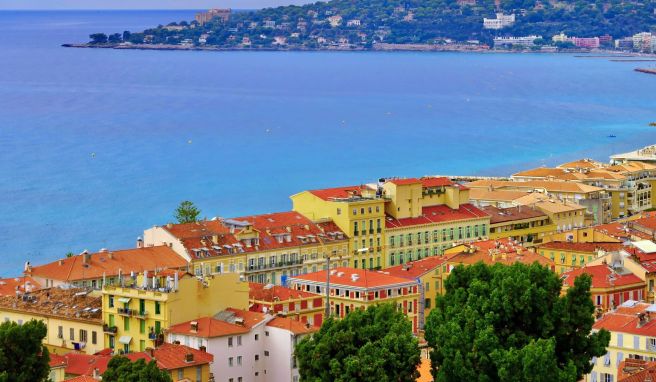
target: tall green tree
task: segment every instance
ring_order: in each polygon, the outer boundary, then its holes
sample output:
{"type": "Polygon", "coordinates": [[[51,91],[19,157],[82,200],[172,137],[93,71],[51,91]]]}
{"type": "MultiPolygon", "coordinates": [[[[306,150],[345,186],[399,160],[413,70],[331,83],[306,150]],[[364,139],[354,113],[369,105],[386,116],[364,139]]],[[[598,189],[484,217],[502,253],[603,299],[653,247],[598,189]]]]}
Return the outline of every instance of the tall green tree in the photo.
{"type": "Polygon", "coordinates": [[[436,382],[459,381],[574,382],[592,370],[591,357],[605,354],[611,335],[605,329],[592,334],[594,306],[590,294],[591,278],[587,275],[579,276],[564,296],[560,295],[562,283],[556,274],[539,264],[527,265],[519,263],[509,266],[498,264],[491,266],[480,263],[469,267],[457,266],[445,282],[445,295],[437,297],[435,307],[427,319],[425,336],[430,347],[433,372],[436,382]]]}
{"type": "Polygon", "coordinates": [[[102,33],[94,33],[89,36],[92,44],[98,44],[107,43],[108,39],[108,37],[106,34],[102,33]]]}
{"type": "Polygon", "coordinates": [[[417,339],[413,336],[411,324],[402,312],[397,311],[393,304],[382,304],[363,310],[356,310],[349,313],[342,321],[330,317],[326,320],[319,331],[310,337],[306,337],[296,346],[295,355],[298,360],[301,380],[312,382],[347,381],[376,382],[414,382],[418,376],[417,367],[420,361],[420,353],[417,339]]]}
{"type": "Polygon", "coordinates": [[[196,222],[201,212],[194,204],[193,202],[189,201],[182,201],[175,211],[175,217],[179,223],[187,223],[196,222]]]}
{"type": "Polygon", "coordinates": [[[115,356],[109,361],[108,366],[102,377],[102,382],[172,382],[171,376],[165,371],[158,368],[156,362],[151,360],[148,364],[142,358],[132,363],[127,357],[121,356],[115,356]]]}
{"type": "Polygon", "coordinates": [[[0,381],[7,382],[34,382],[47,381],[49,374],[49,354],[47,349],[42,342],[47,333],[47,327],[42,321],[30,320],[22,325],[12,322],[5,322],[0,325],[0,381]]]}

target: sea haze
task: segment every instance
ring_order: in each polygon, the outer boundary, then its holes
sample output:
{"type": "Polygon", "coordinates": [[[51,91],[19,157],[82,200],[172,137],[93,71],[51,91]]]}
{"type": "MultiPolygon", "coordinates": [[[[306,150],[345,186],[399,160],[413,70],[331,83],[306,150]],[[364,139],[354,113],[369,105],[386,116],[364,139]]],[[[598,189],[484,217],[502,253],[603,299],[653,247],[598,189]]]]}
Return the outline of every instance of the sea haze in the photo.
{"type": "Polygon", "coordinates": [[[68,252],[131,247],[144,228],[171,221],[174,208],[181,200],[193,200],[208,218],[280,211],[291,208],[288,196],[305,189],[369,182],[383,176],[417,176],[429,174],[506,175],[518,169],[583,157],[607,160],[608,155],[655,142],[655,130],[647,125],[656,119],[656,77],[632,72],[636,64],[564,55],[516,54],[231,52],[148,51],[62,48],[61,43],[86,41],[90,32],[119,32],[193,18],[193,11],[90,11],[20,12],[0,12],[0,195],[1,276],[19,275],[25,259],[37,264],[56,259],[68,252]]]}

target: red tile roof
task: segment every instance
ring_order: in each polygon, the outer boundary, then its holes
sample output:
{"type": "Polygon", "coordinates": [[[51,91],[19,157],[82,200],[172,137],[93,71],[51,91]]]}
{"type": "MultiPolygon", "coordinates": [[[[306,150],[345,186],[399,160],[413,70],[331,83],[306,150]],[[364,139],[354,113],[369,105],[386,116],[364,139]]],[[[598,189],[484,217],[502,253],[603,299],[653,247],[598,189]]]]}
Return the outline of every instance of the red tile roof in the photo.
{"type": "Polygon", "coordinates": [[[656,381],[656,361],[648,361],[628,358],[619,363],[618,369],[618,377],[617,382],[639,382],[656,381]]]}
{"type": "Polygon", "coordinates": [[[252,328],[264,321],[266,319],[266,315],[264,313],[248,311],[249,310],[242,310],[233,308],[229,308],[225,310],[234,313],[236,317],[243,319],[243,323],[245,327],[252,328]]]}
{"type": "Polygon", "coordinates": [[[92,376],[94,369],[98,369],[98,373],[101,374],[105,372],[108,364],[112,357],[109,355],[92,355],[80,353],[70,353],[63,355],[67,363],[65,370],[65,375],[74,375],[78,376],[83,375],[92,376]]]}
{"type": "Polygon", "coordinates": [[[88,254],[88,262],[84,262],[85,255],[79,255],[66,258],[47,264],[39,266],[34,266],[28,274],[39,277],[66,282],[70,282],[79,280],[100,279],[105,275],[109,277],[117,276],[120,269],[125,275],[133,271],[138,273],[146,270],[151,271],[164,268],[180,268],[186,267],[188,262],[167,246],[156,246],[88,254]]]}
{"type": "Polygon", "coordinates": [[[308,191],[318,197],[324,200],[329,200],[337,198],[339,199],[344,198],[349,198],[355,196],[361,196],[362,189],[366,191],[367,187],[363,185],[357,186],[347,186],[332,188],[313,190],[308,191]]]}
{"type": "Polygon", "coordinates": [[[296,299],[317,298],[316,294],[304,291],[299,291],[294,289],[276,285],[266,285],[264,284],[251,282],[249,285],[249,299],[268,302],[281,301],[286,301],[296,299]]]}
{"type": "Polygon", "coordinates": [[[392,267],[386,268],[383,271],[390,275],[403,278],[413,279],[413,280],[430,272],[431,272],[441,265],[446,261],[446,257],[431,256],[423,259],[410,262],[392,267]]]}
{"type": "Polygon", "coordinates": [[[84,375],[80,375],[82,376],[79,376],[64,380],[64,382],[97,382],[99,381],[90,376],[84,375]]]}
{"type": "Polygon", "coordinates": [[[296,335],[313,333],[319,330],[320,327],[309,325],[293,319],[284,317],[276,317],[265,325],[272,327],[283,329],[288,331],[296,335]]]}
{"type": "Polygon", "coordinates": [[[428,188],[444,186],[455,186],[453,185],[461,186],[461,189],[466,189],[466,187],[457,184],[452,181],[448,178],[444,177],[424,177],[420,179],[424,188],[428,188]]]}
{"type": "Polygon", "coordinates": [[[637,303],[632,307],[619,306],[615,311],[608,312],[601,318],[594,323],[593,329],[599,329],[604,328],[610,331],[646,336],[656,337],[656,314],[644,311],[651,305],[644,303],[637,303]],[[645,317],[649,319],[641,325],[637,313],[645,313],[645,317]]]}
{"type": "Polygon", "coordinates": [[[24,293],[26,288],[28,292],[37,290],[41,288],[41,285],[32,278],[28,276],[22,276],[13,278],[0,279],[0,296],[15,296],[17,290],[24,293]]]}
{"type": "Polygon", "coordinates": [[[576,278],[582,274],[589,274],[592,278],[592,284],[591,288],[604,288],[623,287],[633,285],[637,287],[644,287],[644,281],[634,274],[633,273],[625,274],[617,274],[607,265],[603,264],[601,265],[597,265],[587,266],[569,271],[562,274],[561,279],[563,280],[563,284],[572,287],[576,278]],[[611,280],[611,274],[612,276],[612,283],[611,280]]]}
{"type": "Polygon", "coordinates": [[[597,242],[578,243],[572,242],[567,242],[556,241],[552,242],[545,243],[539,246],[540,249],[544,248],[546,249],[550,249],[576,252],[593,253],[597,250],[603,250],[609,252],[613,252],[621,250],[623,247],[623,243],[597,242]]]}
{"type": "Polygon", "coordinates": [[[470,265],[481,261],[486,264],[491,264],[500,263],[508,265],[518,262],[526,264],[530,264],[537,262],[542,265],[554,268],[554,262],[547,258],[539,255],[508,239],[499,239],[497,240],[478,241],[470,244],[462,245],[456,248],[463,247],[462,251],[454,254],[449,253],[447,256],[447,262],[451,264],[466,264],[470,265]]]}
{"type": "Polygon", "coordinates": [[[446,205],[441,205],[422,207],[422,215],[414,218],[408,218],[396,219],[388,215],[386,218],[386,228],[389,229],[412,226],[455,221],[474,219],[489,218],[488,214],[471,204],[461,204],[458,209],[452,209],[446,205]]]}
{"type": "Polygon", "coordinates": [[[65,357],[61,355],[51,353],[49,354],[50,358],[49,365],[52,368],[62,367],[66,366],[67,362],[65,357]]]}
{"type": "Polygon", "coordinates": [[[389,182],[394,184],[397,185],[406,185],[417,184],[422,183],[420,179],[416,178],[401,178],[397,179],[390,179],[389,182]]]}
{"type": "MultiPolygon", "coordinates": [[[[330,280],[331,286],[341,286],[361,288],[367,289],[372,288],[381,288],[389,286],[404,285],[417,285],[414,281],[399,277],[386,274],[382,272],[365,270],[346,267],[339,267],[331,271],[330,280]],[[351,275],[357,275],[356,279],[351,275]]],[[[319,271],[317,272],[290,277],[289,282],[293,284],[295,282],[306,283],[304,282],[321,283],[326,283],[327,271],[319,271]]]]}
{"type": "Polygon", "coordinates": [[[616,238],[623,239],[630,239],[634,236],[644,239],[652,239],[652,236],[646,233],[641,232],[631,228],[625,223],[615,222],[616,223],[611,223],[595,226],[595,230],[616,238]]]}
{"type": "Polygon", "coordinates": [[[198,337],[207,338],[221,337],[230,335],[243,334],[250,332],[250,328],[240,325],[230,323],[210,317],[203,317],[198,319],[178,324],[170,327],[168,332],[175,334],[198,337]],[[191,322],[195,322],[199,325],[197,331],[192,331],[191,322]]]}
{"type": "Polygon", "coordinates": [[[168,231],[175,237],[181,240],[189,255],[192,259],[225,256],[243,252],[250,253],[259,251],[320,245],[320,241],[331,242],[348,241],[347,237],[333,222],[315,223],[304,216],[294,211],[283,212],[209,221],[201,221],[193,223],[168,225],[161,227],[168,231]],[[237,236],[247,226],[252,227],[258,238],[258,242],[253,245],[241,242],[237,236]],[[245,227],[236,227],[231,231],[231,223],[241,222],[245,227]],[[289,239],[284,238],[287,234],[289,239]]]}
{"type": "Polygon", "coordinates": [[[645,217],[631,221],[630,225],[642,227],[653,231],[656,230],[656,216],[650,215],[652,216],[645,217]]]}
{"type": "Polygon", "coordinates": [[[125,355],[133,362],[139,359],[144,359],[147,363],[154,358],[158,367],[163,370],[171,370],[202,365],[213,362],[214,358],[212,354],[183,345],[165,343],[153,350],[154,357],[152,357],[148,351],[136,353],[132,353],[125,355]],[[186,354],[192,354],[194,359],[190,362],[186,361],[186,354]]]}

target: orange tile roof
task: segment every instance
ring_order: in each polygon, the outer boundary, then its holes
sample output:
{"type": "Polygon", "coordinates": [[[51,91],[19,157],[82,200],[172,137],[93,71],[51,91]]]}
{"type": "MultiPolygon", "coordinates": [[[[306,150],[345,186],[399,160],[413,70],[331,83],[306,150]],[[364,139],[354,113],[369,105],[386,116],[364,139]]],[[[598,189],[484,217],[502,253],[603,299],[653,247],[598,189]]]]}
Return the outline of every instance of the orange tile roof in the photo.
{"type": "Polygon", "coordinates": [[[420,184],[421,180],[417,178],[400,178],[396,179],[391,179],[387,181],[396,185],[401,185],[420,184]]]}
{"type": "Polygon", "coordinates": [[[41,288],[41,285],[32,278],[28,276],[22,276],[13,278],[0,279],[0,296],[15,296],[17,290],[22,293],[27,289],[28,292],[35,291],[41,288]]]}
{"type": "Polygon", "coordinates": [[[603,191],[603,188],[588,185],[583,183],[575,182],[552,180],[513,181],[493,180],[478,180],[465,185],[471,188],[484,188],[516,190],[529,189],[544,189],[548,192],[588,193],[593,192],[603,191]]]}
{"type": "Polygon", "coordinates": [[[648,361],[628,358],[622,361],[621,361],[618,367],[618,375],[617,382],[639,382],[656,381],[656,361],[648,361]]]}
{"type": "Polygon", "coordinates": [[[0,296],[0,307],[11,310],[18,311],[37,316],[51,316],[73,320],[93,321],[94,323],[98,323],[102,322],[102,297],[98,295],[90,294],[88,290],[73,288],[62,289],[62,288],[53,287],[39,290],[29,293],[29,299],[18,298],[15,296],[0,296]]]}
{"type": "MultiPolygon", "coordinates": [[[[365,270],[346,267],[339,267],[331,270],[330,281],[331,286],[341,286],[367,289],[372,288],[380,288],[399,285],[416,285],[416,282],[408,279],[386,274],[382,272],[365,270]],[[352,275],[358,275],[355,280],[352,275]]],[[[303,283],[308,282],[325,284],[327,276],[327,271],[319,271],[317,272],[294,276],[289,278],[290,283],[298,282],[303,283]]]]}
{"type": "Polygon", "coordinates": [[[266,319],[266,315],[264,313],[248,311],[249,310],[244,310],[232,308],[229,308],[225,310],[232,313],[237,317],[243,319],[243,323],[245,327],[252,328],[264,321],[266,319]]]}
{"type": "Polygon", "coordinates": [[[225,219],[182,224],[172,224],[161,227],[176,237],[181,240],[189,256],[193,259],[224,256],[242,252],[249,253],[260,251],[320,245],[320,242],[345,242],[349,240],[334,222],[315,223],[297,212],[293,211],[282,212],[225,219]],[[252,227],[258,238],[258,242],[254,245],[247,245],[241,242],[237,235],[248,227],[252,227]],[[244,227],[236,227],[231,231],[230,225],[237,222],[243,223],[244,227]],[[289,235],[289,240],[284,239],[284,235],[289,235]]]}
{"type": "Polygon", "coordinates": [[[574,161],[564,163],[558,166],[558,167],[563,168],[596,168],[603,167],[603,164],[600,162],[598,162],[588,158],[583,158],[585,159],[581,159],[574,161]]]}
{"type": "Polygon", "coordinates": [[[90,376],[84,375],[80,375],[82,376],[79,376],[64,380],[64,382],[97,382],[99,381],[90,376]]]}
{"type": "Polygon", "coordinates": [[[653,216],[644,217],[639,219],[633,220],[629,225],[641,227],[651,230],[656,230],[656,216],[651,215],[653,216]]]}
{"type": "Polygon", "coordinates": [[[542,218],[543,219],[548,219],[547,215],[538,209],[534,209],[526,206],[520,206],[505,208],[500,208],[492,206],[486,206],[481,208],[486,213],[490,215],[490,224],[495,224],[530,219],[542,218]]]}
{"type": "Polygon", "coordinates": [[[313,333],[319,330],[320,327],[309,325],[293,319],[284,317],[276,317],[272,320],[266,323],[267,326],[272,327],[283,329],[288,331],[296,335],[306,334],[313,333]]]}
{"type": "Polygon", "coordinates": [[[415,279],[431,272],[441,265],[446,261],[446,257],[436,256],[429,256],[429,257],[404,264],[386,268],[383,271],[392,276],[411,279],[415,279]]]}
{"type": "Polygon", "coordinates": [[[196,337],[209,338],[220,337],[239,334],[244,334],[249,332],[250,328],[238,324],[234,324],[210,317],[203,317],[194,320],[185,322],[171,326],[169,330],[170,333],[196,337]],[[191,322],[195,322],[199,325],[197,331],[192,331],[191,322]]]}
{"type": "Polygon", "coordinates": [[[387,229],[391,229],[419,225],[474,219],[489,218],[488,214],[471,204],[461,204],[458,209],[453,209],[445,205],[439,205],[424,207],[422,209],[422,215],[412,218],[408,218],[396,219],[388,215],[385,222],[387,229]]]}
{"type": "Polygon", "coordinates": [[[469,193],[470,200],[493,201],[500,201],[511,202],[515,200],[525,196],[529,194],[528,192],[524,191],[498,190],[489,190],[482,188],[472,188],[469,193]]]}
{"type": "Polygon", "coordinates": [[[552,249],[556,250],[578,252],[589,253],[593,253],[597,250],[603,250],[609,252],[615,252],[620,250],[624,247],[622,243],[603,242],[586,242],[580,243],[570,242],[554,241],[545,243],[539,246],[539,248],[552,249]]]}
{"type": "Polygon", "coordinates": [[[183,345],[165,343],[153,350],[154,357],[147,351],[136,353],[130,353],[126,355],[133,362],[139,359],[144,359],[147,363],[154,358],[159,368],[163,370],[174,370],[182,368],[197,366],[207,364],[214,361],[214,357],[212,354],[183,345]],[[185,360],[187,354],[193,354],[193,359],[190,363],[185,360]]]}
{"type": "Polygon", "coordinates": [[[608,265],[603,264],[599,265],[586,266],[563,273],[561,276],[564,285],[571,287],[574,285],[574,280],[579,276],[585,273],[592,277],[591,289],[601,288],[605,289],[609,288],[630,286],[633,285],[637,287],[644,287],[644,281],[634,274],[633,273],[625,274],[621,274],[615,273],[608,265]],[[611,274],[612,276],[612,283],[611,280],[611,274]]]}
{"type": "Polygon", "coordinates": [[[594,323],[593,329],[599,329],[604,328],[610,331],[646,336],[656,337],[656,314],[644,311],[651,305],[644,303],[637,303],[632,307],[624,307],[620,305],[615,311],[608,312],[601,318],[594,323]],[[637,313],[644,313],[647,320],[641,325],[637,313]]]}
{"type": "Polygon", "coordinates": [[[79,255],[66,258],[47,264],[39,266],[33,266],[28,274],[38,277],[66,282],[71,282],[81,280],[100,279],[105,275],[109,277],[117,276],[120,269],[124,274],[128,274],[132,271],[136,272],[151,271],[164,268],[182,268],[187,266],[188,262],[167,246],[156,246],[115,251],[101,252],[88,255],[88,262],[84,262],[85,255],[79,255]]]}
{"type": "Polygon", "coordinates": [[[422,188],[443,187],[448,186],[455,186],[456,184],[447,177],[423,177],[419,178],[404,178],[390,179],[387,181],[396,185],[404,185],[421,183],[422,188]]]}
{"type": "Polygon", "coordinates": [[[249,299],[270,302],[286,301],[294,299],[298,299],[317,298],[316,294],[276,285],[267,285],[259,283],[249,282],[249,299]]]}
{"type": "Polygon", "coordinates": [[[545,266],[554,267],[554,262],[547,258],[528,250],[509,239],[500,239],[498,240],[477,241],[466,245],[462,245],[463,249],[461,252],[447,255],[447,262],[451,264],[474,264],[480,261],[486,264],[490,264],[500,263],[508,265],[518,262],[526,264],[531,264],[535,262],[545,266]]]}
{"type": "Polygon", "coordinates": [[[318,197],[325,200],[348,198],[355,196],[357,197],[361,196],[361,192],[369,189],[364,185],[360,185],[358,186],[347,186],[331,188],[314,190],[310,190],[309,192],[318,197]]]}

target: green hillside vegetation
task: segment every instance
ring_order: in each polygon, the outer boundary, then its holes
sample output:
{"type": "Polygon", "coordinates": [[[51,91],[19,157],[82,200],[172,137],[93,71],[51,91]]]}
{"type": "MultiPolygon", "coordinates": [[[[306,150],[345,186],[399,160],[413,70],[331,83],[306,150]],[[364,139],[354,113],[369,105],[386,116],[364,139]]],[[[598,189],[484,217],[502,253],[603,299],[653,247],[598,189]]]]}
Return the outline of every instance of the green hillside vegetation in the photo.
{"type": "Polygon", "coordinates": [[[133,33],[113,34],[109,40],[93,39],[97,43],[116,43],[116,39],[134,43],[171,44],[189,43],[227,48],[240,46],[261,47],[272,47],[280,43],[301,48],[313,49],[325,45],[347,44],[364,49],[369,48],[375,43],[439,43],[447,39],[458,41],[476,40],[490,44],[494,36],[541,34],[549,42],[552,35],[563,32],[571,36],[590,37],[609,34],[615,38],[626,37],[642,31],[650,31],[656,24],[655,1],[620,0],[596,1],[500,0],[498,9],[493,0],[468,0],[459,0],[333,0],[300,6],[287,6],[250,11],[235,11],[226,23],[217,18],[201,26],[195,21],[184,21],[133,33]],[[517,15],[515,24],[500,30],[483,30],[483,17],[494,18],[497,11],[517,15]],[[329,17],[342,16],[339,25],[330,24],[329,17]]]}

